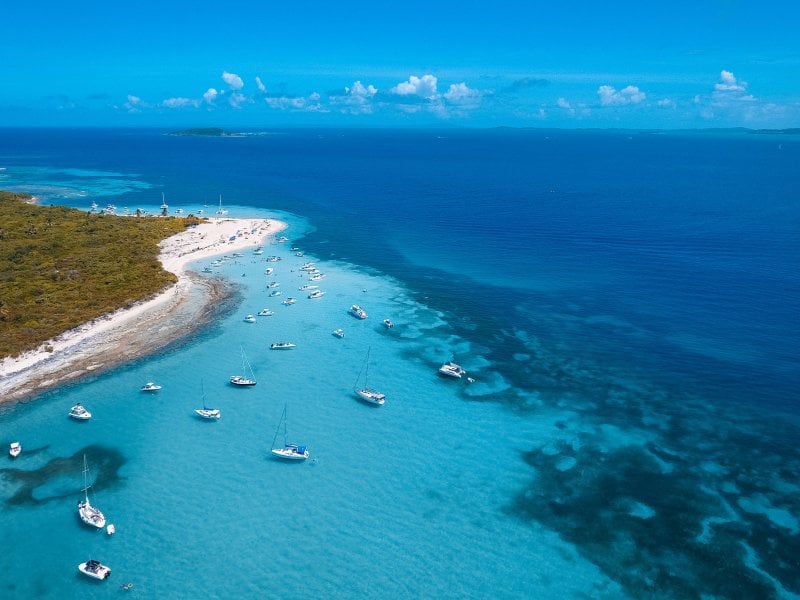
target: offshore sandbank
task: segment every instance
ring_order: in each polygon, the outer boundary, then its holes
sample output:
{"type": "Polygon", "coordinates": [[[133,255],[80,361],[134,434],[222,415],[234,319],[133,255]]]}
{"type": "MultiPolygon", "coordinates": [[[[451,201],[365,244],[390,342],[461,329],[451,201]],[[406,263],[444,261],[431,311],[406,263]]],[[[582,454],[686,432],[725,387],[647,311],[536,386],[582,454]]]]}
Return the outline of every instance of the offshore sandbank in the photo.
{"type": "Polygon", "coordinates": [[[178,339],[191,334],[207,322],[219,300],[230,293],[230,285],[219,278],[202,278],[187,268],[190,263],[207,257],[259,247],[267,238],[286,228],[286,223],[271,219],[212,218],[160,242],[159,259],[164,269],[175,274],[179,280],[151,299],[106,315],[68,331],[42,344],[39,349],[0,360],[0,403],[22,400],[84,376],[105,371],[125,362],[148,355],[178,339]]]}

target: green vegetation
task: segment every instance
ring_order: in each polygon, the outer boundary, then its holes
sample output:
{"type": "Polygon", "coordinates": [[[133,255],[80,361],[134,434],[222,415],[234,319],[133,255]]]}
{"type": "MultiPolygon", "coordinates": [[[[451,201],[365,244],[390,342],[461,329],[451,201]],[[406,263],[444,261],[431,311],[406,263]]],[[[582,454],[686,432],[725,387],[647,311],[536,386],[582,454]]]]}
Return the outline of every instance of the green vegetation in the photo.
{"type": "Polygon", "coordinates": [[[142,218],[92,214],[64,207],[31,205],[29,195],[0,192],[0,356],[11,356],[40,347],[43,342],[81,324],[154,295],[176,280],[174,275],[163,270],[158,258],[160,241],[200,221],[196,218],[142,218]]]}

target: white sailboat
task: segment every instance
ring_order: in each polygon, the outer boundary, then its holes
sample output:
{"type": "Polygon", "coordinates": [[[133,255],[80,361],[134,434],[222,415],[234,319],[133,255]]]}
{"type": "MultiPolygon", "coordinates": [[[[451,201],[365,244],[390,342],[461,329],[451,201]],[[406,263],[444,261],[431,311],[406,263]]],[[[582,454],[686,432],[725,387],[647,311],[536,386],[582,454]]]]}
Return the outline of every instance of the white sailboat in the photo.
{"type": "Polygon", "coordinates": [[[309,452],[306,446],[288,443],[287,409],[285,404],[282,417],[274,436],[271,447],[271,453],[278,458],[290,460],[306,460],[309,456],[309,452]],[[283,425],[284,442],[283,447],[276,447],[276,441],[281,429],[283,425]]]}
{"type": "Polygon", "coordinates": [[[385,401],[385,395],[379,391],[369,387],[368,384],[368,379],[369,357],[371,348],[369,347],[364,368],[361,369],[365,372],[364,383],[364,387],[358,387],[358,383],[361,377],[361,373],[360,371],[356,381],[354,392],[359,398],[368,403],[378,405],[383,405],[385,401]]]}
{"type": "Polygon", "coordinates": [[[222,196],[220,193],[219,200],[219,207],[217,211],[216,212],[217,215],[221,216],[226,215],[228,211],[222,207],[222,196]]]}
{"type": "Polygon", "coordinates": [[[230,383],[237,386],[255,386],[256,384],[254,373],[242,347],[241,346],[242,364],[242,369],[243,375],[234,375],[230,377],[230,383]]]}
{"type": "Polygon", "coordinates": [[[85,497],[83,501],[78,501],[78,512],[82,521],[88,525],[101,529],[105,526],[106,522],[105,517],[101,510],[91,504],[88,495],[88,490],[90,486],[88,484],[88,466],[85,454],[84,456],[84,487],[85,497]]]}
{"type": "Polygon", "coordinates": [[[195,413],[202,418],[207,419],[219,419],[221,415],[221,410],[214,408],[207,408],[205,401],[204,387],[201,381],[201,385],[203,404],[203,409],[195,409],[195,413]]]}

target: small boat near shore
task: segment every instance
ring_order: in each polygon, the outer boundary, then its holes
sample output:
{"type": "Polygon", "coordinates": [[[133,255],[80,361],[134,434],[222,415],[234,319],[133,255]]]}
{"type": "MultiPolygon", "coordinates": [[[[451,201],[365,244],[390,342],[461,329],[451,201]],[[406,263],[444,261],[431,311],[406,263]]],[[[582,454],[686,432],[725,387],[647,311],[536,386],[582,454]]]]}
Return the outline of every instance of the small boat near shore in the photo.
{"type": "Polygon", "coordinates": [[[367,319],[368,315],[365,310],[357,304],[353,304],[349,310],[350,314],[354,316],[359,319],[367,319]]]}
{"type": "Polygon", "coordinates": [[[325,292],[321,290],[315,290],[308,294],[308,298],[311,299],[317,299],[323,297],[325,294],[325,292]]]}
{"type": "Polygon", "coordinates": [[[105,580],[111,575],[111,569],[107,566],[96,560],[91,560],[91,559],[83,563],[80,563],[77,568],[83,574],[98,580],[105,580]]]}
{"type": "Polygon", "coordinates": [[[22,448],[20,442],[11,442],[9,449],[9,454],[12,458],[16,458],[21,454],[22,448]]]}
{"type": "Polygon", "coordinates": [[[251,323],[255,323],[256,321],[255,315],[249,314],[244,318],[244,322],[251,323]]]}
{"type": "Polygon", "coordinates": [[[158,385],[153,382],[148,382],[140,388],[140,391],[145,392],[154,392],[158,391],[162,389],[162,386],[158,385]]]}
{"type": "Polygon", "coordinates": [[[279,290],[274,290],[268,295],[271,297],[276,297],[281,295],[283,293],[279,290]]]}
{"type": "Polygon", "coordinates": [[[84,500],[78,502],[78,512],[82,521],[88,525],[101,529],[106,526],[106,518],[100,509],[92,505],[89,499],[88,490],[91,486],[88,483],[88,462],[84,454],[84,488],[85,496],[84,500]]]}
{"type": "Polygon", "coordinates": [[[332,335],[333,335],[339,338],[343,338],[345,337],[345,333],[343,329],[340,328],[333,330],[332,335]]]}
{"type": "Polygon", "coordinates": [[[78,403],[72,407],[67,415],[70,417],[77,420],[89,420],[93,415],[80,404],[82,403],[78,403]]]}
{"type": "Polygon", "coordinates": [[[384,326],[388,329],[393,328],[394,324],[393,323],[390,319],[384,319],[383,322],[384,326]]]}
{"type": "Polygon", "coordinates": [[[242,371],[244,375],[232,375],[229,380],[232,385],[243,387],[250,387],[255,386],[257,382],[255,378],[254,373],[242,347],[241,346],[242,366],[242,371]]]}
{"type": "Polygon", "coordinates": [[[212,419],[219,419],[221,416],[221,411],[218,409],[211,409],[205,407],[201,409],[195,409],[195,413],[202,418],[211,420],[212,419]]]}
{"type": "Polygon", "coordinates": [[[282,302],[282,304],[287,306],[292,305],[296,303],[296,299],[292,297],[288,297],[287,299],[282,302]]]}
{"type": "Polygon", "coordinates": [[[288,432],[287,419],[287,409],[285,404],[283,413],[271,445],[271,451],[272,455],[278,458],[288,460],[306,460],[309,456],[309,451],[305,445],[292,444],[287,441],[288,432]],[[282,426],[283,427],[284,441],[283,447],[276,447],[275,444],[282,426]]]}
{"type": "Polygon", "coordinates": [[[259,316],[271,316],[275,313],[267,308],[263,309],[256,314],[259,316]]]}
{"type": "Polygon", "coordinates": [[[277,349],[281,350],[286,349],[291,349],[296,347],[296,344],[289,342],[275,342],[270,345],[270,349],[277,349]]]}
{"type": "Polygon", "coordinates": [[[318,289],[319,286],[315,285],[310,285],[306,284],[298,288],[299,291],[305,291],[314,290],[318,289]]]}
{"type": "Polygon", "coordinates": [[[367,354],[365,364],[362,370],[364,373],[364,387],[359,387],[358,383],[361,377],[361,372],[359,372],[354,389],[355,394],[362,400],[368,403],[376,405],[383,405],[385,402],[385,395],[379,391],[368,386],[369,359],[371,348],[369,348],[367,354]]]}

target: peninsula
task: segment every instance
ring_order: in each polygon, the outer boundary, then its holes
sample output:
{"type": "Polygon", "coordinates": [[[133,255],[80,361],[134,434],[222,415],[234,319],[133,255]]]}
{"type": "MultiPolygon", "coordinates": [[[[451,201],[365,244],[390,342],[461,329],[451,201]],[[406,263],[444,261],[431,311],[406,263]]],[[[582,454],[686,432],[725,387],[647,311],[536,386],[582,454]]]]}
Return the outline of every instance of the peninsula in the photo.
{"type": "MultiPolygon", "coordinates": [[[[91,215],[62,207],[40,207],[5,194],[0,201],[0,211],[11,206],[24,213],[45,215],[51,221],[45,232],[25,225],[39,222],[20,218],[12,224],[3,216],[0,234],[0,256],[4,278],[1,282],[0,331],[4,340],[11,331],[19,341],[14,350],[5,347],[0,364],[0,402],[20,399],[38,394],[64,382],[109,369],[121,363],[149,354],[193,332],[213,317],[213,307],[230,293],[232,284],[221,278],[203,277],[187,268],[189,263],[207,257],[262,245],[266,237],[285,228],[284,222],[265,219],[189,219],[154,217],[139,218],[91,215]],[[58,266],[63,245],[48,241],[42,246],[26,238],[40,236],[42,240],[57,240],[74,227],[76,217],[91,231],[96,227],[117,238],[115,244],[105,245],[102,254],[109,254],[114,264],[104,264],[102,284],[80,286],[82,293],[67,292],[65,277],[81,278],[79,259],[73,258],[72,267],[58,266]],[[39,319],[27,317],[20,323],[17,307],[28,297],[40,298],[52,308],[53,318],[39,317],[62,324],[47,340],[30,336],[39,319]],[[46,274],[52,284],[44,288],[24,284],[25,294],[14,291],[18,284],[15,264],[29,254],[46,274]],[[88,314],[83,311],[94,302],[96,314],[76,324],[64,319],[64,315],[88,314]],[[142,266],[133,264],[138,260],[144,263],[145,274],[136,277],[134,282],[125,279],[125,271],[142,266]],[[132,244],[127,227],[133,227],[138,236],[132,244]],[[128,250],[142,253],[137,260],[126,254],[128,250]],[[145,236],[140,228],[144,222],[151,233],[145,236]],[[152,279],[149,289],[142,278],[152,279]],[[114,304],[106,304],[110,297],[117,298],[114,304]],[[105,287],[114,290],[110,296],[104,292],[105,287]],[[98,303],[94,296],[105,299],[98,303]]],[[[101,259],[90,251],[89,263],[101,259]]]]}

